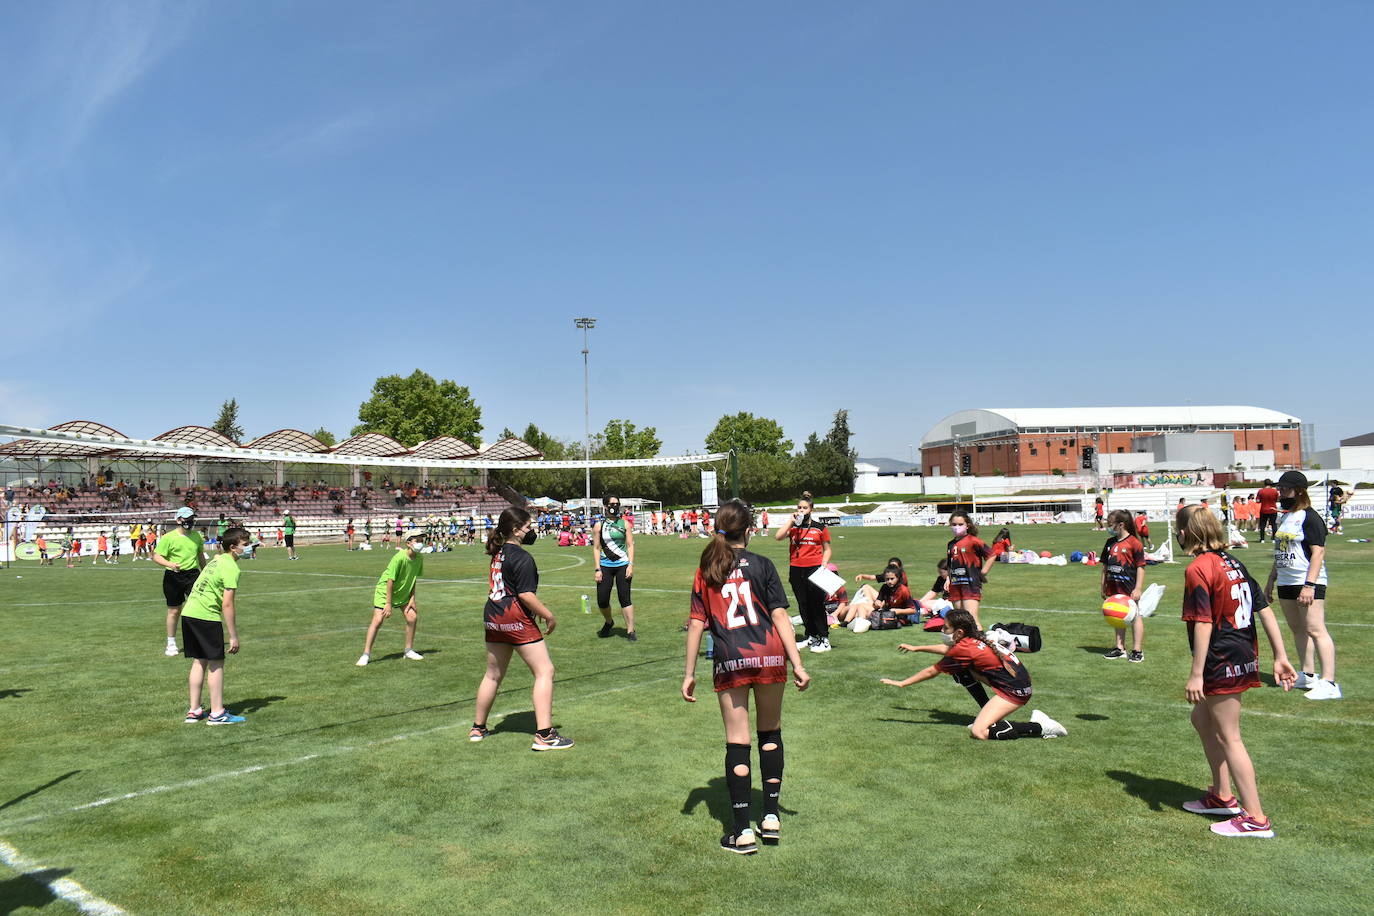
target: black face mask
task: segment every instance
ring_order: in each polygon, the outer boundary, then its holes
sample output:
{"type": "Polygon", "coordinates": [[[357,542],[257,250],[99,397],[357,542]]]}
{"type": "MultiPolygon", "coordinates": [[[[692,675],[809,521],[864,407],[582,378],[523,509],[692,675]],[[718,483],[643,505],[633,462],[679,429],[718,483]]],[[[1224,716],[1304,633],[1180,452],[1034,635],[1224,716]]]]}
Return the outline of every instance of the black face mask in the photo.
{"type": "Polygon", "coordinates": [[[618,506],[608,506],[606,510],[606,515],[611,518],[617,518],[620,514],[620,507],[618,506]]]}
{"type": "Polygon", "coordinates": [[[1279,503],[1280,507],[1286,511],[1290,511],[1296,506],[1296,497],[1290,497],[1286,498],[1280,498],[1279,503]]]}
{"type": "Polygon", "coordinates": [[[530,528],[525,534],[521,540],[521,544],[525,546],[533,545],[536,541],[538,536],[537,532],[534,528],[530,528]]]}

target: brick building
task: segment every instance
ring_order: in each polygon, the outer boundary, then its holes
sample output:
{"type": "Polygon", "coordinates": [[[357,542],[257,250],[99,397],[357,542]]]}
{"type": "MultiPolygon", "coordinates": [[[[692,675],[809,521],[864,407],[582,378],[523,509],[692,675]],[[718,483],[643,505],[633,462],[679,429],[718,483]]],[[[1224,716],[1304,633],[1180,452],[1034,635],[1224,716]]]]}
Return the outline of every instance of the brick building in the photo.
{"type": "Polygon", "coordinates": [[[928,431],[921,440],[922,472],[930,476],[962,474],[1016,476],[1078,471],[1093,453],[1117,454],[1141,451],[1139,439],[1170,433],[1230,433],[1237,452],[1273,451],[1273,467],[1302,467],[1300,419],[1272,410],[1247,406],[1178,406],[1174,407],[1134,407],[967,409],[948,415],[928,431]]]}

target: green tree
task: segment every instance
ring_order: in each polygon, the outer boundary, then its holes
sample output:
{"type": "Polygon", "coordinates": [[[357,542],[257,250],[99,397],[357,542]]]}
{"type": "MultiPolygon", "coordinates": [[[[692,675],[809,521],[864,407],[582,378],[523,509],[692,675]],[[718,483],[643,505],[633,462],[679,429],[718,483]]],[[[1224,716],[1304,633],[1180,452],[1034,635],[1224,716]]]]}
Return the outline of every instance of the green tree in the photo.
{"type": "Polygon", "coordinates": [[[312,436],[327,446],[333,446],[337,444],[337,437],[331,432],[322,426],[311,433],[312,436]]]}
{"type": "Polygon", "coordinates": [[[232,398],[223,402],[218,418],[211,428],[238,444],[243,441],[244,431],[238,424],[238,405],[236,399],[232,398]]]}
{"type": "Polygon", "coordinates": [[[839,410],[835,415],[832,426],[823,440],[814,433],[809,436],[796,462],[797,484],[803,489],[809,489],[818,494],[836,494],[852,492],[855,476],[855,462],[857,455],[847,444],[853,435],[848,426],[848,410],[839,410]]]}
{"type": "Polygon", "coordinates": [[[780,456],[787,456],[793,448],[793,441],[785,439],[782,427],[774,420],[764,417],[756,417],[747,411],[721,417],[711,432],[706,436],[705,443],[709,452],[727,452],[733,449],[742,454],[762,454],[780,456]]]}
{"type": "Polygon", "coordinates": [[[663,443],[657,436],[655,427],[648,427],[638,431],[635,424],[627,420],[614,419],[607,422],[605,429],[598,438],[598,445],[593,454],[593,458],[608,459],[630,459],[651,458],[657,455],[663,443]]]}
{"type": "Polygon", "coordinates": [[[440,435],[450,435],[468,442],[476,442],[482,430],[481,409],[475,403],[468,388],[446,379],[438,381],[418,368],[408,378],[395,375],[378,378],[374,383],[371,397],[360,405],[358,416],[360,423],[352,429],[352,435],[370,432],[384,433],[409,447],[440,435]]]}

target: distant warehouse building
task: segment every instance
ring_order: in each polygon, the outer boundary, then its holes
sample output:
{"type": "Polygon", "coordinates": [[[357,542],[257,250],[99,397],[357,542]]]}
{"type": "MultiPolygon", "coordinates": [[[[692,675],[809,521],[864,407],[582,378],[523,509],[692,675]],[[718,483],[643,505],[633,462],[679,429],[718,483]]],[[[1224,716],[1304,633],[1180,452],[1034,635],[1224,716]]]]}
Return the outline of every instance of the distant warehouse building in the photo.
{"type": "Polygon", "coordinates": [[[979,409],[961,410],[944,418],[926,433],[921,442],[922,471],[926,476],[1003,474],[1015,476],[1077,471],[1098,461],[1101,468],[1135,463],[1125,456],[1147,453],[1161,454],[1163,442],[1150,442],[1151,437],[1192,437],[1192,441],[1218,441],[1216,434],[1229,434],[1234,444],[1232,460],[1253,467],[1302,467],[1301,420],[1277,411],[1249,406],[1177,406],[1173,407],[1130,407],[979,409]]]}

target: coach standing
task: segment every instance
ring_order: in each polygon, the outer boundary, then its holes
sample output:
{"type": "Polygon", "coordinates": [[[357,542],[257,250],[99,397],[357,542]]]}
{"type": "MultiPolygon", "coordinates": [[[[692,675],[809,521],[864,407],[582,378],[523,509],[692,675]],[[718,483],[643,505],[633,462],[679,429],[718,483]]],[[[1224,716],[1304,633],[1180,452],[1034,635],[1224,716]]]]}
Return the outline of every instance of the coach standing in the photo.
{"type": "Polygon", "coordinates": [[[828,652],[831,648],[828,638],[829,629],[825,605],[826,594],[808,578],[821,566],[829,562],[831,557],[830,535],[826,526],[812,519],[813,501],[810,492],[804,492],[798,500],[796,513],[778,529],[774,536],[776,540],[788,539],[790,568],[789,579],[805,629],[806,645],[811,652],[828,652]]]}
{"type": "Polygon", "coordinates": [[[204,564],[204,537],[194,528],[195,514],[193,508],[182,506],[175,514],[177,526],[158,539],[151,560],[164,568],[163,590],[167,608],[165,656],[172,657],[179,655],[175,637],[184,602],[189,595],[204,564]]]}
{"type": "MultiPolygon", "coordinates": [[[[296,529],[296,523],[289,508],[283,511],[283,528],[285,544],[289,560],[295,560],[299,558],[294,549],[294,537],[296,529]]],[[[398,529],[398,541],[400,540],[400,533],[398,529]]]]}

